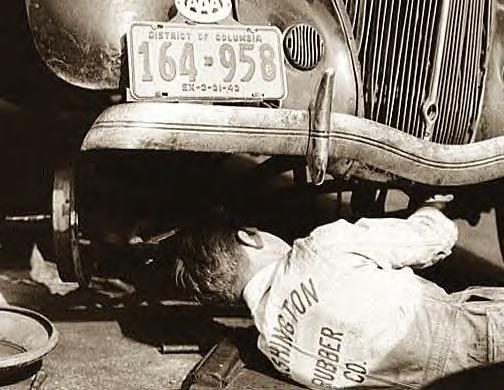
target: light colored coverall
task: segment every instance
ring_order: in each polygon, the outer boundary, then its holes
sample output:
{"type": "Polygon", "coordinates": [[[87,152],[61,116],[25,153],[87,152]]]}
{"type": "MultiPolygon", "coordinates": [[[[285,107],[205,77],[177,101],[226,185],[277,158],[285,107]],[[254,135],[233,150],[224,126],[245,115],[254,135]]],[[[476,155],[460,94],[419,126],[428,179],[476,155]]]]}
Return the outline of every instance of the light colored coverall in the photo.
{"type": "Polygon", "coordinates": [[[259,332],[258,346],[278,370],[294,380],[312,388],[344,388],[358,386],[390,386],[402,388],[416,388],[446,374],[466,368],[504,359],[504,288],[474,288],[450,295],[438,286],[414,274],[410,267],[425,267],[433,264],[450,254],[458,235],[456,225],[437,210],[425,207],[406,219],[361,219],[355,225],[342,220],[315,229],[309,237],[295,241],[292,249],[284,259],[263,269],[250,280],[244,291],[244,297],[250,309],[259,332]]]}

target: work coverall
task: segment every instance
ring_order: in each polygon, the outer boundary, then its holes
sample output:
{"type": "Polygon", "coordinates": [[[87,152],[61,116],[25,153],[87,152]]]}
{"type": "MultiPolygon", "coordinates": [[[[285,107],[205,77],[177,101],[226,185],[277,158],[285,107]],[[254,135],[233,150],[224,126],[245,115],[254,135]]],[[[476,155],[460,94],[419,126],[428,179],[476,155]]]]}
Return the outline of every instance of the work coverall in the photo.
{"type": "Polygon", "coordinates": [[[258,347],[269,359],[277,369],[296,381],[313,388],[344,388],[356,386],[391,386],[397,388],[416,388],[446,374],[466,368],[504,359],[504,288],[473,288],[449,295],[440,287],[414,274],[411,267],[424,267],[435,263],[450,254],[458,234],[455,224],[434,208],[424,207],[407,219],[361,219],[355,225],[342,220],[315,229],[309,237],[295,241],[292,249],[284,259],[261,270],[246,285],[244,296],[259,331],[258,347]]]}

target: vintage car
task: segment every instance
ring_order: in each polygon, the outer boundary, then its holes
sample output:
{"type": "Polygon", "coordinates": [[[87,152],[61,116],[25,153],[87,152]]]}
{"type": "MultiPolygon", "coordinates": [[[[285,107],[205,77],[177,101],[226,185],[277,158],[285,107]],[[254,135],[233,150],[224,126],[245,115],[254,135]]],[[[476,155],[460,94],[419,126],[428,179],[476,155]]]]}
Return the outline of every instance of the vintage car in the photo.
{"type": "MultiPolygon", "coordinates": [[[[102,112],[89,130],[81,146],[81,154],[99,150],[184,151],[223,153],[252,153],[272,156],[265,164],[274,165],[289,157],[305,157],[313,185],[322,185],[328,173],[338,182],[361,183],[354,188],[353,206],[362,214],[383,209],[383,197],[376,197],[377,189],[399,188],[414,199],[418,194],[451,192],[467,200],[459,214],[469,219],[495,205],[500,223],[501,242],[504,238],[504,218],[499,181],[504,175],[504,26],[504,2],[500,0],[345,0],[26,0],[31,30],[40,55],[50,69],[62,79],[83,89],[119,91],[123,98],[102,112]]],[[[55,174],[53,205],[53,223],[60,270],[63,278],[87,285],[91,271],[80,253],[80,244],[75,183],[72,169],[63,169],[55,174]]]]}

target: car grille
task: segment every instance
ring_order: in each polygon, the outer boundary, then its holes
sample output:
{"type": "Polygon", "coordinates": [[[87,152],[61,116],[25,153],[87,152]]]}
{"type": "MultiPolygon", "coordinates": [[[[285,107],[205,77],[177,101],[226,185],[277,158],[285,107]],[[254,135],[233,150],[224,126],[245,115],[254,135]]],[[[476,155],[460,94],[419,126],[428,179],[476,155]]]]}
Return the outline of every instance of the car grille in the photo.
{"type": "Polygon", "coordinates": [[[366,117],[399,129],[415,136],[446,144],[460,144],[469,142],[474,134],[480,112],[491,17],[492,0],[345,0],[345,4],[351,21],[359,52],[363,83],[366,117]]]}

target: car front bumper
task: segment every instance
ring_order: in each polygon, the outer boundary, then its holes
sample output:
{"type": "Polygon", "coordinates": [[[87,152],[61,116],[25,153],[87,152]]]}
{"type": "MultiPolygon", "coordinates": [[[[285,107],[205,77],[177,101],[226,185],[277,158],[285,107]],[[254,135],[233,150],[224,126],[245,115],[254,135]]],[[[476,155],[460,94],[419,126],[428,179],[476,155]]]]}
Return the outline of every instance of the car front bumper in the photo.
{"type": "MultiPolygon", "coordinates": [[[[306,156],[309,151],[312,140],[320,136],[311,126],[313,113],[307,110],[297,110],[177,103],[140,102],[116,105],[105,110],[95,121],[82,144],[82,151],[110,149],[123,150],[180,151],[234,153],[255,153],[267,155],[306,156]]],[[[335,113],[331,113],[327,142],[328,173],[337,161],[343,159],[355,160],[414,182],[439,186],[455,186],[479,183],[501,178],[504,174],[504,136],[465,145],[442,145],[422,140],[390,127],[358,117],[335,113]]]]}

